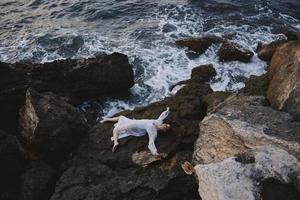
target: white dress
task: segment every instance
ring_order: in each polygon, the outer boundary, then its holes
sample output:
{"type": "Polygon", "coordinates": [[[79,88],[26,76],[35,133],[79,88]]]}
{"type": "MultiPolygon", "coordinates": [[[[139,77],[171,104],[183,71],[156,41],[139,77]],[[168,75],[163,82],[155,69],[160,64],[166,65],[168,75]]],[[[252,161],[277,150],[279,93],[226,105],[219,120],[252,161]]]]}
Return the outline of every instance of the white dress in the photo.
{"type": "Polygon", "coordinates": [[[115,131],[117,132],[118,138],[119,139],[129,136],[136,136],[138,137],[143,136],[147,133],[149,137],[149,142],[148,147],[152,154],[154,155],[158,155],[158,152],[154,142],[157,136],[157,126],[162,124],[164,119],[168,116],[169,112],[169,108],[167,108],[167,110],[162,113],[159,117],[158,119],[138,119],[140,120],[134,119],[130,119],[124,116],[119,116],[118,122],[114,125],[115,127],[115,131]]]}

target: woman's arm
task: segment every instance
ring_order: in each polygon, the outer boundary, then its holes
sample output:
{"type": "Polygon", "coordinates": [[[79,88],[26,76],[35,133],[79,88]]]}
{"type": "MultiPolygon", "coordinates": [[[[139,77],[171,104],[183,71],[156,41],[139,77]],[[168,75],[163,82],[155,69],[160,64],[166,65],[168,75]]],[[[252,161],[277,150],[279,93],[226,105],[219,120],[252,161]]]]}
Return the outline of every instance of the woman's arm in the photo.
{"type": "Polygon", "coordinates": [[[118,121],[120,117],[120,116],[112,118],[103,117],[101,121],[100,122],[100,123],[109,122],[118,122],[118,121]]]}
{"type": "Polygon", "coordinates": [[[157,120],[161,121],[161,122],[169,115],[170,111],[169,107],[167,107],[167,109],[163,112],[161,114],[157,120]]]}

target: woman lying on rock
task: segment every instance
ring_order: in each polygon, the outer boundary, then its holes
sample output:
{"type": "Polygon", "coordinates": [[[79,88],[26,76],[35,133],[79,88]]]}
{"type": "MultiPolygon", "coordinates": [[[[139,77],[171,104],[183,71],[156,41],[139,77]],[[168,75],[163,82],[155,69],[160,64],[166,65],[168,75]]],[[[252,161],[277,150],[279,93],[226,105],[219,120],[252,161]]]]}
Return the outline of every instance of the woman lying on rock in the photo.
{"type": "Polygon", "coordinates": [[[108,122],[118,122],[113,126],[115,126],[113,130],[113,135],[111,139],[114,143],[112,150],[112,152],[114,152],[119,143],[118,144],[118,139],[123,138],[129,136],[144,136],[147,131],[149,138],[149,142],[148,147],[151,152],[156,158],[160,159],[161,157],[156,148],[155,143],[154,143],[157,136],[157,131],[167,131],[170,127],[170,125],[168,124],[163,123],[163,120],[169,115],[170,111],[168,106],[166,111],[162,112],[158,119],[130,119],[124,116],[120,116],[112,118],[109,118],[103,117],[103,120],[99,122],[101,123],[108,122]]]}

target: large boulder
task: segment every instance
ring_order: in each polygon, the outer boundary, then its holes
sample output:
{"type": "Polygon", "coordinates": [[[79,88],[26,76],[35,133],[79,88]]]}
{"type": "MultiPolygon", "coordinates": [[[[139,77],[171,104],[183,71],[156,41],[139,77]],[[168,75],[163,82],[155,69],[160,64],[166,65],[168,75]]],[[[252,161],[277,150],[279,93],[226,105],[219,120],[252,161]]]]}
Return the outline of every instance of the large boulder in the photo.
{"type": "Polygon", "coordinates": [[[75,110],[77,109],[64,100],[51,93],[41,94],[32,89],[28,89],[26,93],[26,102],[20,112],[20,119],[21,133],[27,144],[33,146],[37,151],[42,153],[45,157],[47,159],[51,161],[56,162],[63,158],[73,149],[78,145],[82,138],[87,132],[87,127],[83,117],[75,110]]]}
{"type": "Polygon", "coordinates": [[[292,41],[284,44],[277,48],[277,49],[271,60],[268,71],[268,76],[270,83],[268,88],[267,95],[269,101],[272,107],[279,110],[284,110],[290,113],[296,120],[300,120],[300,41],[292,41]]]}
{"type": "Polygon", "coordinates": [[[15,182],[19,177],[24,170],[26,166],[26,159],[25,152],[20,143],[15,136],[12,135],[0,130],[0,184],[0,193],[10,184],[15,182]]]}
{"type": "Polygon", "coordinates": [[[147,147],[148,143],[148,137],[130,137],[119,140],[120,145],[115,153],[111,152],[112,144],[110,139],[112,134],[113,124],[109,123],[102,124],[98,124],[90,131],[88,140],[83,143],[68,168],[62,175],[56,185],[55,192],[50,200],[77,199],[144,199],[199,199],[196,181],[191,177],[186,176],[181,169],[181,162],[192,159],[193,143],[195,142],[199,129],[198,125],[200,121],[206,114],[206,104],[202,101],[202,97],[211,92],[209,85],[204,83],[200,84],[196,87],[188,84],[174,96],[142,108],[137,108],[133,111],[126,111],[120,114],[124,115],[130,118],[141,119],[157,118],[161,112],[169,105],[171,112],[165,121],[171,125],[171,129],[166,133],[158,133],[156,144],[158,150],[164,158],[160,161],[154,158],[149,152],[147,147]]]}
{"type": "MultiPolygon", "coordinates": [[[[169,89],[172,90],[177,86],[184,85],[188,85],[188,90],[192,92],[193,92],[193,90],[190,88],[194,85],[204,85],[202,84],[208,82],[217,74],[212,64],[204,64],[206,65],[201,65],[196,67],[192,69],[191,77],[190,79],[181,81],[171,86],[169,89]]],[[[195,91],[199,91],[200,90],[195,90],[195,91]]]]}
{"type": "Polygon", "coordinates": [[[193,160],[195,164],[205,164],[219,162],[225,159],[246,151],[257,146],[264,145],[273,145],[284,149],[300,159],[300,138],[299,134],[300,128],[300,123],[294,121],[292,117],[287,113],[278,111],[266,106],[266,101],[263,96],[256,96],[232,95],[226,99],[223,105],[220,106],[219,109],[210,115],[204,118],[200,124],[200,133],[194,148],[194,155],[193,160]]]}
{"type": "Polygon", "coordinates": [[[206,65],[201,65],[196,67],[192,69],[191,78],[191,80],[201,82],[209,82],[213,77],[217,75],[216,71],[211,63],[206,65]]]}
{"type": "Polygon", "coordinates": [[[17,112],[24,103],[24,99],[27,88],[31,87],[35,88],[38,92],[46,92],[50,91],[68,98],[72,104],[77,104],[84,100],[97,97],[101,95],[112,95],[116,97],[121,97],[127,94],[129,88],[133,86],[134,80],[132,65],[129,64],[127,55],[118,53],[114,53],[109,55],[103,54],[99,55],[94,58],[84,59],[72,59],[60,60],[48,63],[40,64],[23,64],[19,63],[11,64],[0,62],[0,120],[4,123],[1,123],[1,128],[8,130],[12,127],[17,127],[17,112]]]}
{"type": "Polygon", "coordinates": [[[45,163],[40,160],[36,159],[32,159],[29,164],[27,168],[20,178],[20,195],[22,200],[34,200],[49,199],[50,195],[52,194],[55,181],[55,177],[56,173],[54,169],[45,163]]]}
{"type": "Polygon", "coordinates": [[[243,48],[237,44],[232,42],[227,41],[222,44],[217,53],[221,61],[237,61],[246,62],[250,62],[252,57],[253,57],[254,53],[250,50],[243,48]]]}
{"type": "Polygon", "coordinates": [[[285,188],[292,193],[285,196],[298,196],[300,189],[300,137],[298,133],[300,132],[300,123],[295,121],[288,113],[275,110],[267,106],[267,100],[262,96],[246,96],[242,94],[234,94],[228,97],[211,111],[211,114],[204,118],[200,123],[200,129],[199,136],[194,146],[193,161],[197,178],[199,185],[199,194],[203,200],[250,199],[257,200],[261,199],[261,191],[263,190],[266,196],[270,195],[270,189],[262,188],[265,181],[270,179],[275,180],[276,184],[279,188],[285,188]]]}
{"type": "Polygon", "coordinates": [[[262,146],[238,156],[226,159],[222,162],[195,166],[195,171],[198,178],[199,186],[199,192],[201,195],[202,200],[230,200],[234,199],[253,200],[267,199],[270,200],[283,199],[294,200],[299,199],[300,179],[300,162],[293,156],[281,149],[273,146],[262,146]],[[279,184],[275,184],[271,190],[279,195],[273,198],[266,198],[266,192],[261,192],[265,190],[265,186],[264,182],[271,179],[276,180],[280,183],[279,184]],[[286,184],[290,184],[289,190],[277,191],[279,190],[275,187],[281,183],[286,184]]]}
{"type": "Polygon", "coordinates": [[[277,40],[267,44],[260,44],[258,45],[257,54],[260,59],[264,61],[268,61],[269,62],[272,58],[272,57],[275,52],[277,48],[278,47],[283,44],[287,42],[287,40],[277,40]]]}
{"type": "Polygon", "coordinates": [[[199,38],[190,38],[177,40],[176,43],[178,45],[187,47],[189,50],[202,54],[213,44],[218,44],[223,42],[225,40],[220,37],[216,36],[211,35],[213,36],[206,36],[199,38]]]}
{"type": "Polygon", "coordinates": [[[250,95],[265,96],[267,95],[267,92],[269,84],[269,80],[267,74],[264,74],[260,76],[251,75],[245,82],[245,87],[241,89],[241,92],[246,95],[250,95]]]}

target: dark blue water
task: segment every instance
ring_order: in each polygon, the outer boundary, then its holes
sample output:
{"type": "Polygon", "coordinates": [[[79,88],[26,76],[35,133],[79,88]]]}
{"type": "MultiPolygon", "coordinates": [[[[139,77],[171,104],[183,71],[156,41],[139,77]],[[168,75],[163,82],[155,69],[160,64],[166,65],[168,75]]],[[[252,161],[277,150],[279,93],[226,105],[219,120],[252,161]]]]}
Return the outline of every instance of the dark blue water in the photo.
{"type": "Polygon", "coordinates": [[[125,108],[132,108],[137,105],[142,105],[159,100],[166,96],[171,95],[168,90],[168,86],[189,77],[191,69],[200,64],[213,63],[219,75],[211,83],[214,90],[235,90],[243,87],[243,80],[253,74],[258,75],[263,73],[266,65],[255,56],[250,64],[246,64],[238,62],[220,63],[215,53],[219,46],[212,46],[206,53],[201,56],[190,58],[184,48],[178,48],[174,43],[179,38],[212,34],[221,35],[227,32],[236,32],[234,40],[241,45],[254,50],[258,42],[269,42],[282,36],[278,34],[285,27],[298,31],[300,27],[300,0],[279,0],[275,1],[257,0],[159,0],[51,0],[22,0],[17,1],[7,0],[0,0],[0,60],[8,62],[24,61],[39,62],[48,62],[57,59],[91,57],[100,52],[110,53],[116,51],[124,53],[128,55],[135,71],[136,83],[132,90],[132,95],[128,100],[122,101],[110,99],[101,102],[105,109],[105,113],[109,114],[125,108]]]}

